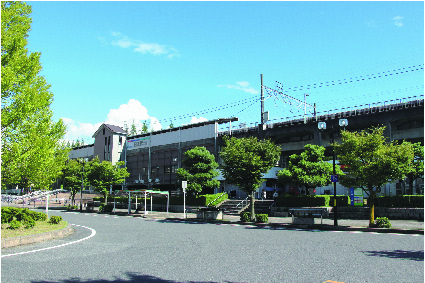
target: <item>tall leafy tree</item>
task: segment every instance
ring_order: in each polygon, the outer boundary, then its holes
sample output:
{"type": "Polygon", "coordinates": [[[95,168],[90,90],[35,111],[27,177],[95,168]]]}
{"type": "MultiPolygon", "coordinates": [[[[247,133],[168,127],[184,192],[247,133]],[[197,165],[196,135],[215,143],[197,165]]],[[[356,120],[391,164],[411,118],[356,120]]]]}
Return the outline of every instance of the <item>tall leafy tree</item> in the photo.
{"type": "Polygon", "coordinates": [[[342,143],[333,143],[334,149],[338,157],[340,164],[346,165],[346,175],[340,177],[339,182],[344,186],[349,188],[354,187],[362,188],[368,195],[368,204],[370,208],[370,221],[369,226],[373,228],[375,219],[374,212],[374,201],[377,191],[376,189],[387,183],[396,181],[405,177],[411,170],[411,165],[413,158],[413,149],[411,144],[407,142],[399,144],[396,142],[387,142],[383,134],[385,127],[376,127],[358,132],[354,132],[342,131],[342,143]]]}
{"type": "Polygon", "coordinates": [[[72,203],[75,204],[75,196],[77,192],[81,189],[82,181],[85,179],[83,175],[83,167],[82,163],[77,160],[73,159],[71,159],[66,162],[66,164],[62,170],[61,178],[63,184],[63,188],[69,190],[71,195],[72,203]]]}
{"type": "MultiPolygon", "coordinates": [[[[308,191],[317,187],[321,187],[331,184],[331,176],[333,173],[333,164],[326,162],[330,159],[324,156],[325,148],[321,146],[308,144],[304,146],[305,150],[300,155],[294,154],[290,156],[289,166],[279,171],[277,175],[280,183],[287,185],[293,185],[299,187],[305,187],[307,192],[308,191]]],[[[339,176],[343,174],[338,165],[336,165],[336,172],[339,176]]]]}
{"type": "Polygon", "coordinates": [[[107,197],[111,186],[116,184],[120,184],[124,182],[125,178],[130,175],[126,167],[121,167],[126,163],[123,161],[118,162],[114,165],[109,161],[102,161],[101,163],[97,157],[88,163],[87,170],[86,178],[90,185],[94,187],[96,191],[103,193],[105,200],[105,204],[107,204],[107,197]]]}
{"type": "Polygon", "coordinates": [[[131,126],[130,133],[128,134],[132,135],[132,136],[137,134],[137,130],[134,120],[133,121],[133,122],[131,126]]]}
{"type": "Polygon", "coordinates": [[[50,86],[41,75],[40,53],[31,53],[26,49],[28,33],[32,22],[30,15],[32,11],[30,6],[23,2],[1,2],[1,103],[1,143],[2,157],[1,170],[2,184],[19,184],[26,186],[33,184],[36,188],[47,189],[59,175],[63,165],[68,156],[69,149],[60,142],[66,132],[66,128],[62,121],[52,122],[53,113],[49,107],[53,100],[53,95],[50,91],[50,86]]]}
{"type": "Polygon", "coordinates": [[[411,172],[407,175],[409,179],[409,183],[410,191],[411,195],[413,192],[413,182],[419,178],[423,179],[424,175],[424,146],[421,145],[421,143],[417,143],[413,144],[414,157],[411,164],[411,172]]]}
{"type": "Polygon", "coordinates": [[[218,164],[215,160],[214,155],[209,152],[205,147],[196,147],[190,150],[185,153],[185,158],[183,161],[184,168],[179,168],[176,173],[179,179],[188,181],[188,190],[197,192],[201,192],[207,188],[213,189],[220,186],[220,182],[214,178],[219,175],[218,169],[218,164]]]}
{"type": "Polygon", "coordinates": [[[237,138],[224,137],[224,141],[225,145],[220,152],[220,156],[223,162],[220,168],[228,183],[236,185],[250,196],[251,202],[251,220],[255,220],[254,195],[255,190],[263,183],[262,176],[270,170],[278,161],[282,150],[272,142],[268,140],[258,141],[255,137],[237,139],[237,138]]]}
{"type": "Polygon", "coordinates": [[[148,131],[148,127],[146,121],[147,120],[145,120],[142,126],[141,134],[147,133],[148,131]]]}

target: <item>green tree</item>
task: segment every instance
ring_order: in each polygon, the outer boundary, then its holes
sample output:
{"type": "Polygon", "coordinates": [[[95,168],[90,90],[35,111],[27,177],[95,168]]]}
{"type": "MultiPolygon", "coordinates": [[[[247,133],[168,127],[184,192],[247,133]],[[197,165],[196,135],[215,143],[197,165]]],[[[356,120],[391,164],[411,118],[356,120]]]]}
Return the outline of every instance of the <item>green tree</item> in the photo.
{"type": "Polygon", "coordinates": [[[220,182],[214,178],[219,175],[218,169],[218,164],[215,160],[214,155],[209,152],[205,147],[196,147],[190,150],[185,153],[185,158],[183,161],[184,168],[179,168],[176,173],[179,179],[182,180],[188,181],[188,190],[197,192],[201,192],[206,188],[212,189],[216,188],[220,186],[220,182]]]}
{"type": "MultiPolygon", "coordinates": [[[[293,185],[299,187],[305,187],[307,192],[312,189],[329,185],[331,182],[331,176],[333,173],[333,164],[326,162],[330,159],[324,156],[325,148],[321,146],[308,144],[304,146],[305,151],[298,155],[294,154],[290,156],[289,166],[279,171],[277,175],[280,183],[286,185],[293,185]]],[[[338,165],[336,165],[336,172],[339,176],[343,174],[338,165]]]]}
{"type": "Polygon", "coordinates": [[[63,165],[67,159],[69,150],[61,141],[66,131],[66,127],[60,119],[57,123],[52,121],[53,114],[50,108],[54,96],[50,91],[50,86],[41,75],[40,53],[31,53],[26,49],[28,35],[31,25],[31,7],[23,2],[1,2],[1,95],[1,142],[2,158],[1,169],[2,185],[9,184],[19,184],[26,186],[33,184],[36,188],[47,189],[60,174],[63,165]]]}
{"type": "Polygon", "coordinates": [[[131,136],[133,136],[137,134],[137,131],[136,126],[134,122],[134,119],[133,122],[131,126],[130,133],[131,136]]]}
{"type": "Polygon", "coordinates": [[[97,157],[88,163],[86,177],[89,184],[94,187],[96,191],[103,193],[105,200],[105,204],[107,204],[107,198],[109,190],[112,185],[119,184],[123,183],[126,177],[130,175],[126,167],[121,167],[126,163],[123,161],[118,162],[114,165],[109,161],[102,161],[101,163],[97,157]]]}
{"type": "Polygon", "coordinates": [[[405,177],[411,170],[410,166],[413,159],[413,149],[411,144],[406,142],[399,144],[395,142],[388,143],[383,135],[384,127],[376,127],[358,132],[354,132],[342,131],[342,143],[333,143],[334,149],[338,157],[340,163],[347,166],[345,171],[346,175],[340,177],[339,182],[347,188],[354,187],[362,188],[368,194],[368,204],[370,208],[370,221],[369,226],[373,227],[375,218],[374,213],[374,201],[377,191],[376,189],[387,183],[396,181],[405,177]]]}
{"type": "Polygon", "coordinates": [[[224,141],[225,145],[220,152],[220,156],[223,162],[220,168],[228,183],[236,185],[250,196],[251,202],[251,220],[255,220],[254,195],[255,190],[263,183],[262,175],[268,172],[278,161],[282,150],[272,142],[268,140],[260,141],[253,137],[240,139],[234,138],[224,137],[224,141]]]}
{"type": "Polygon", "coordinates": [[[82,164],[79,160],[71,159],[66,162],[66,164],[62,170],[62,174],[61,177],[63,184],[63,188],[69,190],[71,195],[72,203],[75,204],[75,196],[77,192],[81,189],[83,173],[82,170],[82,164]]]}
{"type": "Polygon", "coordinates": [[[148,128],[146,122],[146,120],[145,120],[142,127],[141,134],[147,133],[148,132],[148,128]]]}
{"type": "Polygon", "coordinates": [[[413,194],[413,182],[419,178],[423,179],[424,175],[424,145],[423,147],[419,141],[419,143],[412,144],[414,153],[414,157],[411,164],[411,172],[407,175],[409,179],[409,181],[410,193],[413,194]]]}

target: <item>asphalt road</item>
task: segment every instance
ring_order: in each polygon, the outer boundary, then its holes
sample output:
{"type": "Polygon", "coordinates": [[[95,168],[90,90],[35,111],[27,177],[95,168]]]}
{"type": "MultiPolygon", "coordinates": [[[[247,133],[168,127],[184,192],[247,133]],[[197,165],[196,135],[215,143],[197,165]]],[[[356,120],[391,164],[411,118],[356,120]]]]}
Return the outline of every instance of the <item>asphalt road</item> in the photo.
{"type": "Polygon", "coordinates": [[[94,282],[279,282],[424,282],[424,235],[396,234],[277,229],[233,224],[222,225],[179,221],[149,220],[138,217],[105,215],[70,212],[50,211],[48,215],[60,215],[75,227],[75,233],[66,238],[25,246],[2,250],[1,267],[1,281],[7,283],[20,282],[94,282]]]}

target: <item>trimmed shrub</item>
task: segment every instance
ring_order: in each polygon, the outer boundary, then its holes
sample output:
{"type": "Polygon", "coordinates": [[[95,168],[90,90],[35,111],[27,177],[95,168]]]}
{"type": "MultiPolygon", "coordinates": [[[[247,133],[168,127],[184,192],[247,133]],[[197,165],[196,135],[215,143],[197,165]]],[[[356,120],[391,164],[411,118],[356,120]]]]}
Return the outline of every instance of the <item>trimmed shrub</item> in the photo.
{"type": "Polygon", "coordinates": [[[268,214],[256,214],[256,222],[259,223],[268,223],[268,214]]]}
{"type": "Polygon", "coordinates": [[[101,205],[100,203],[99,210],[101,212],[112,212],[113,210],[114,205],[113,207],[113,205],[109,204],[106,205],[102,203],[101,205]]]}
{"type": "Polygon", "coordinates": [[[54,224],[58,224],[63,220],[61,216],[51,216],[48,222],[49,223],[53,225],[54,224]]]}
{"type": "Polygon", "coordinates": [[[398,196],[383,196],[375,198],[375,206],[379,207],[408,208],[424,208],[424,196],[422,195],[400,195],[398,196]]]}
{"type": "Polygon", "coordinates": [[[29,216],[28,215],[24,215],[21,221],[21,222],[24,226],[25,228],[30,229],[28,228],[33,228],[35,225],[35,220],[29,216]]]}
{"type": "Polygon", "coordinates": [[[1,211],[1,221],[2,225],[4,223],[9,223],[13,220],[14,216],[13,215],[10,211],[11,210],[5,209],[2,208],[1,211]]]}
{"type": "Polygon", "coordinates": [[[78,209],[78,205],[72,205],[70,203],[67,207],[67,210],[77,210],[78,209]]]}
{"type": "Polygon", "coordinates": [[[252,221],[250,219],[251,213],[249,212],[241,212],[240,215],[240,221],[243,222],[248,222],[252,221]]]}
{"type": "MultiPolygon", "coordinates": [[[[276,200],[276,206],[281,207],[318,207],[327,206],[325,207],[333,206],[333,196],[329,195],[308,196],[303,196],[281,195],[276,200]]],[[[337,206],[341,207],[342,206],[347,206],[351,205],[349,196],[337,196],[337,206]]]]}
{"type": "Polygon", "coordinates": [[[12,220],[9,225],[8,229],[10,229],[14,230],[20,228],[22,224],[21,223],[20,221],[16,220],[12,220]]]}
{"type": "Polygon", "coordinates": [[[392,226],[388,218],[386,217],[380,217],[376,218],[374,227],[383,228],[391,228],[392,226]]]}
{"type": "Polygon", "coordinates": [[[45,213],[41,212],[35,212],[36,214],[35,218],[34,219],[34,220],[39,221],[46,221],[47,219],[47,215],[45,213]]]}

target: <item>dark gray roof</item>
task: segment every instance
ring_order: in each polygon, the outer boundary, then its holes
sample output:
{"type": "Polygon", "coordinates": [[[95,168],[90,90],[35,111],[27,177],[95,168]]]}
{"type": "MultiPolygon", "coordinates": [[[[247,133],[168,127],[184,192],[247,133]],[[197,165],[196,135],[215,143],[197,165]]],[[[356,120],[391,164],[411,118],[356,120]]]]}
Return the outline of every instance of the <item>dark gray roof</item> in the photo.
{"type": "Polygon", "coordinates": [[[108,129],[114,133],[117,134],[123,135],[127,135],[126,131],[120,127],[118,126],[107,124],[102,124],[99,128],[93,135],[92,137],[96,137],[101,130],[106,127],[108,129]]]}
{"type": "Polygon", "coordinates": [[[106,124],[103,124],[108,128],[112,131],[112,132],[120,134],[127,134],[125,130],[118,126],[106,124]]]}

